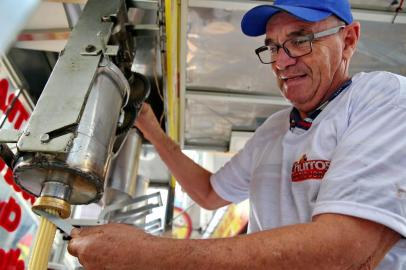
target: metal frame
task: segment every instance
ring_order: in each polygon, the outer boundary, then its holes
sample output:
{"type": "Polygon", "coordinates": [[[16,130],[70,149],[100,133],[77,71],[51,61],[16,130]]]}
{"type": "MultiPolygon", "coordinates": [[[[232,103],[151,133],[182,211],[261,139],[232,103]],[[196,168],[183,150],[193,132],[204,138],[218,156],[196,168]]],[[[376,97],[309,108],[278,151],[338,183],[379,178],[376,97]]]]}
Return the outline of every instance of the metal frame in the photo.
{"type": "Polygon", "coordinates": [[[237,102],[259,104],[265,104],[283,106],[288,106],[291,104],[287,100],[280,96],[263,95],[251,94],[239,94],[223,92],[218,93],[210,91],[195,90],[191,90],[187,89],[186,96],[187,99],[197,99],[200,101],[211,101],[209,100],[218,101],[237,102]]]}
{"type": "Polygon", "coordinates": [[[270,4],[273,2],[265,1],[244,1],[240,0],[238,1],[216,0],[189,0],[189,6],[192,7],[214,8],[215,8],[231,10],[247,10],[261,4],[270,4]]]}
{"type": "Polygon", "coordinates": [[[82,12],[81,8],[79,4],[67,3],[63,3],[64,11],[65,9],[66,16],[68,23],[69,26],[72,30],[76,24],[77,23],[82,12]]]}
{"type": "Polygon", "coordinates": [[[73,134],[71,133],[58,137],[46,144],[41,143],[41,135],[78,123],[86,100],[99,63],[102,55],[90,56],[82,56],[80,53],[87,47],[92,46],[96,48],[104,47],[111,34],[113,22],[108,21],[104,21],[100,18],[113,14],[117,14],[123,2],[119,0],[96,0],[88,2],[79,21],[76,26],[50,77],[29,121],[28,126],[29,132],[25,133],[20,139],[18,143],[18,148],[22,151],[59,152],[65,152],[72,138],[73,134]],[[55,103],[56,97],[64,96],[64,105],[55,103]]]}
{"type": "MultiPolygon", "coordinates": [[[[103,209],[99,214],[98,219],[68,219],[64,222],[76,226],[95,226],[110,223],[110,215],[113,213],[118,213],[113,216],[113,221],[125,224],[134,225],[135,221],[145,217],[151,213],[152,209],[159,207],[163,205],[161,197],[160,192],[155,192],[155,193],[144,195],[130,199],[114,204],[108,206],[103,209]],[[130,207],[140,203],[145,203],[145,205],[133,209],[121,211],[130,207]],[[150,200],[155,200],[155,202],[150,202],[150,200]]],[[[153,220],[148,223],[136,225],[138,227],[146,230],[151,233],[156,233],[161,230],[162,230],[162,226],[156,226],[157,224],[161,225],[162,220],[159,218],[154,220],[153,220]]]]}
{"type": "Polygon", "coordinates": [[[180,147],[183,149],[185,145],[185,134],[184,130],[185,126],[185,115],[186,93],[186,66],[187,44],[187,18],[188,12],[189,0],[182,0],[180,7],[180,28],[179,61],[180,61],[179,66],[179,127],[179,139],[180,147]]]}
{"type": "Polygon", "coordinates": [[[157,10],[159,6],[159,1],[155,0],[129,0],[131,1],[127,1],[128,7],[129,8],[133,8],[150,9],[157,10]]]}

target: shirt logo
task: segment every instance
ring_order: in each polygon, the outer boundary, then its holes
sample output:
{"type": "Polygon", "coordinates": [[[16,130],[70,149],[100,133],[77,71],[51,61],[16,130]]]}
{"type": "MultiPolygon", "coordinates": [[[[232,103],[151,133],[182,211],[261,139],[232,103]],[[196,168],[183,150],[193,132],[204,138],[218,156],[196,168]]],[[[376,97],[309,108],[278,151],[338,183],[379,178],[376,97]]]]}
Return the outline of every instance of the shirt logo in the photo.
{"type": "Polygon", "coordinates": [[[304,154],[300,160],[295,162],[292,167],[292,182],[298,182],[313,179],[321,180],[324,176],[328,169],[330,165],[330,161],[326,160],[307,160],[307,156],[304,154]]]}

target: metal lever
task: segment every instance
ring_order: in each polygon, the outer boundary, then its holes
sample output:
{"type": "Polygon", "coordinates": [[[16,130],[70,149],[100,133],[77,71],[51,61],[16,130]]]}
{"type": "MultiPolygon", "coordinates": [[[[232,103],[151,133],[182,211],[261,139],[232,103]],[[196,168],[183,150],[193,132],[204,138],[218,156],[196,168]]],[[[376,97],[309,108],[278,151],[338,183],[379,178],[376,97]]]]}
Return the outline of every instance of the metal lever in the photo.
{"type": "Polygon", "coordinates": [[[48,213],[42,210],[36,208],[35,213],[47,219],[62,231],[67,235],[69,235],[70,237],[72,230],[76,227],[74,227],[69,223],[63,219],[59,217],[48,213]]]}

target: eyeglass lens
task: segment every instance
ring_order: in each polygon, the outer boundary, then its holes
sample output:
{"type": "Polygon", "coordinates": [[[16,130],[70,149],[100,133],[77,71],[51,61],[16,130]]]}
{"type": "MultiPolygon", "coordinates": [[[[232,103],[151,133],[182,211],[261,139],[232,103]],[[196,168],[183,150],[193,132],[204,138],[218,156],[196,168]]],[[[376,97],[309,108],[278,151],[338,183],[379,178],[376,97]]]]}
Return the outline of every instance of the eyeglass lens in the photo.
{"type": "MultiPolygon", "coordinates": [[[[282,46],[288,55],[293,58],[302,56],[311,53],[311,40],[302,38],[298,38],[296,39],[291,39],[286,41],[282,46]]],[[[261,50],[257,50],[257,53],[260,58],[261,62],[266,63],[272,63],[276,61],[277,54],[280,47],[273,44],[267,45],[269,46],[264,46],[261,50]]]]}

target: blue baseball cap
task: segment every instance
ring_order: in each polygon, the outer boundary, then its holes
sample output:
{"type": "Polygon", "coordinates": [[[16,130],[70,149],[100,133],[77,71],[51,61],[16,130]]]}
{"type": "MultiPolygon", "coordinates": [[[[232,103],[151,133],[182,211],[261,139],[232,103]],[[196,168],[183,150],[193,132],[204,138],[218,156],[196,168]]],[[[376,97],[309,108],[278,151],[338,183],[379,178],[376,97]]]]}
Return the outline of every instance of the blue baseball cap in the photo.
{"type": "Polygon", "coordinates": [[[318,22],[332,15],[336,16],[347,24],[351,24],[353,20],[350,4],[348,0],[276,0],[273,5],[261,5],[253,8],[245,14],[241,22],[242,32],[248,36],[259,36],[265,34],[267,22],[272,16],[279,12],[286,12],[302,20],[312,22],[318,22]]]}

